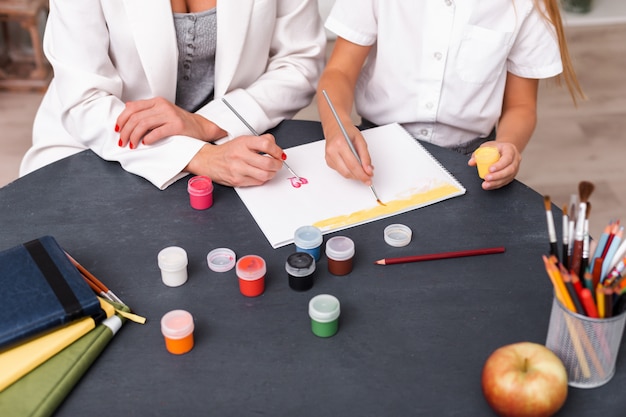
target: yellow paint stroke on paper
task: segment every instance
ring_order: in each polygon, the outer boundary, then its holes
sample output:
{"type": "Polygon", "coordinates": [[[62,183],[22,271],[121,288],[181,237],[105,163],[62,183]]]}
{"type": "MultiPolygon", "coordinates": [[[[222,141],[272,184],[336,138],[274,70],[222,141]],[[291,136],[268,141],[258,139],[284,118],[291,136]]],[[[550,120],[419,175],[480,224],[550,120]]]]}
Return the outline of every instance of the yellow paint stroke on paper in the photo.
{"type": "Polygon", "coordinates": [[[378,204],[370,208],[351,213],[352,214],[338,216],[319,221],[312,224],[322,230],[332,230],[343,227],[364,222],[364,221],[400,212],[408,208],[421,206],[433,202],[438,201],[449,195],[459,192],[459,188],[448,184],[446,184],[426,191],[414,193],[407,198],[403,198],[386,202],[382,205],[378,204]]]}

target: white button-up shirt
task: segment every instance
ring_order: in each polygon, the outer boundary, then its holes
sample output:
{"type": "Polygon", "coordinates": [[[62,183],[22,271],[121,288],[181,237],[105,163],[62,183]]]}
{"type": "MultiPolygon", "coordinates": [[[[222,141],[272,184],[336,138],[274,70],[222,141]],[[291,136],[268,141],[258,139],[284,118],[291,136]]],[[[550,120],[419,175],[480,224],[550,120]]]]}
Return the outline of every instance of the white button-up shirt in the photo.
{"type": "Polygon", "coordinates": [[[535,8],[532,0],[337,0],[326,22],[326,28],[352,43],[373,46],[359,77],[355,93],[355,104],[358,114],[376,124],[399,122],[417,138],[446,147],[456,147],[478,137],[487,137],[500,117],[507,72],[526,78],[542,79],[552,77],[562,72],[562,64],[554,28],[542,18],[540,11],[535,8]]]}

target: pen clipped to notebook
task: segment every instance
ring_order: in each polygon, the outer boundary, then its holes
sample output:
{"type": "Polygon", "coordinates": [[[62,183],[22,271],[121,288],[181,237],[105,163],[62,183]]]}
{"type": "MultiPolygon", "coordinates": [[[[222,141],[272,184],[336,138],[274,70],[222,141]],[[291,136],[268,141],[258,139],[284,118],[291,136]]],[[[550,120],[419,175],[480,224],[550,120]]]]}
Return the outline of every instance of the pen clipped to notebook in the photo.
{"type": "MultiPolygon", "coordinates": [[[[222,102],[236,115],[239,119],[249,130],[254,136],[260,136],[256,131],[243,117],[225,98],[222,98],[222,102]]],[[[285,168],[287,168],[293,176],[295,176],[297,180],[301,180],[301,177],[294,172],[288,164],[284,161],[282,161],[285,168]]]]}

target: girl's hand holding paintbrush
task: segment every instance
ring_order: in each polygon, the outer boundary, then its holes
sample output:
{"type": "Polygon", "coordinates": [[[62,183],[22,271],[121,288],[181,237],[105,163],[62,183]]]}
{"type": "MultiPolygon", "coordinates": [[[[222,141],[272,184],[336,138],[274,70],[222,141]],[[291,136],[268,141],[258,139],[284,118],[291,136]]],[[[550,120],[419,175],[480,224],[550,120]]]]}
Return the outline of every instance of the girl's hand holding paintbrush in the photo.
{"type": "Polygon", "coordinates": [[[325,159],[328,166],[333,169],[346,178],[358,180],[368,186],[372,185],[372,178],[374,174],[374,168],[371,163],[371,157],[368,151],[367,145],[360,131],[349,121],[343,125],[355,149],[361,160],[359,160],[353,153],[345,139],[339,126],[335,123],[330,122],[324,125],[324,135],[326,143],[325,148],[325,159]]]}

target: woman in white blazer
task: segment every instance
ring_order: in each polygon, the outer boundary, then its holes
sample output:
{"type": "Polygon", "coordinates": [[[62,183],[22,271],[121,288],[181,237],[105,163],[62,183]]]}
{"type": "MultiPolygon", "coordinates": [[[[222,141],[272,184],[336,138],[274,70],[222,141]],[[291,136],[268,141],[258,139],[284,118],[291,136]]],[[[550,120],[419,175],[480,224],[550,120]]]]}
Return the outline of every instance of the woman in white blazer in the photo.
{"type": "Polygon", "coordinates": [[[284,154],[269,134],[254,138],[245,126],[221,101],[222,96],[259,132],[264,132],[310,103],[324,62],[325,36],[316,0],[50,0],[50,10],[44,37],[44,51],[54,70],[54,75],[34,121],[33,144],[22,160],[20,175],[26,174],[47,164],[86,149],[91,149],[103,159],[119,162],[125,170],[143,177],[162,189],[189,173],[209,176],[216,182],[233,186],[256,185],[268,180],[281,168],[284,154]],[[215,7],[216,37],[213,100],[190,113],[175,106],[179,54],[173,12],[197,12],[215,7]],[[219,139],[219,147],[209,143],[219,139]],[[269,158],[258,153],[267,153],[275,158],[269,158]]]}

